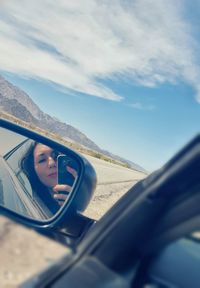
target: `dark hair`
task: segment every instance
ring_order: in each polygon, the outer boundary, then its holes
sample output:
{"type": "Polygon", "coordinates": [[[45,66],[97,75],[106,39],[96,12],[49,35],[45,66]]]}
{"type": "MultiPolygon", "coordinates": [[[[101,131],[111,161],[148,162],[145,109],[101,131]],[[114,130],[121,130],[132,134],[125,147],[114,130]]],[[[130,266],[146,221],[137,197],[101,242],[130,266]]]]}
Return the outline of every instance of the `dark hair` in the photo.
{"type": "Polygon", "coordinates": [[[35,171],[34,164],[34,152],[35,148],[39,143],[35,141],[31,141],[30,145],[25,154],[22,158],[21,161],[20,165],[22,170],[27,177],[30,183],[33,190],[33,192],[38,192],[42,189],[43,190],[48,188],[43,184],[42,183],[38,177],[35,171]]]}
{"type": "Polygon", "coordinates": [[[20,167],[28,179],[32,188],[33,198],[39,198],[50,210],[54,215],[60,207],[55,199],[53,199],[47,187],[41,182],[36,173],[34,165],[34,151],[36,147],[36,146],[41,143],[31,140],[27,141],[31,141],[29,146],[23,157],[21,158],[20,163],[20,167]]]}

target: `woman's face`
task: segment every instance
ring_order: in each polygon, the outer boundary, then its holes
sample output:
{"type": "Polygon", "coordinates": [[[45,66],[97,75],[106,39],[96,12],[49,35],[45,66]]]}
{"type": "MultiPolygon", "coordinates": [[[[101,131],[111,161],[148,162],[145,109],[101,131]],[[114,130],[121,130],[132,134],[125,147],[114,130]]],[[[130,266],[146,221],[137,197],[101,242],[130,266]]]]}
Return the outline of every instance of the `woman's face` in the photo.
{"type": "Polygon", "coordinates": [[[34,150],[33,157],[34,155],[34,167],[37,175],[40,180],[43,184],[49,188],[50,188],[54,187],[57,183],[57,159],[58,153],[56,152],[51,148],[45,145],[41,144],[37,144],[34,150]]]}

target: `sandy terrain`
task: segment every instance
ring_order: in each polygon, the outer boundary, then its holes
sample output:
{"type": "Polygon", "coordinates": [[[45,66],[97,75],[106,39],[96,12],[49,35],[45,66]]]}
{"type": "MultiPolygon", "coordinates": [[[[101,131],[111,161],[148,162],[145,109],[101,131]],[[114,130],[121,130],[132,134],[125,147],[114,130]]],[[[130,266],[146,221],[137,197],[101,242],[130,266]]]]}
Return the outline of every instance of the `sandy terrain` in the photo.
{"type": "Polygon", "coordinates": [[[47,266],[58,258],[65,253],[68,249],[63,246],[57,244],[56,242],[48,240],[46,237],[41,236],[35,232],[18,225],[5,218],[0,217],[0,244],[1,250],[0,273],[0,287],[7,288],[16,287],[27,279],[31,277],[34,273],[38,272],[43,268],[47,266]]]}
{"type": "MultiPolygon", "coordinates": [[[[42,236],[31,230],[25,228],[5,218],[0,217],[0,239],[1,251],[0,274],[0,287],[12,288],[16,287],[34,274],[38,272],[43,268],[47,266],[69,250],[67,248],[42,236]]],[[[98,219],[132,186],[140,179],[146,176],[142,173],[128,169],[123,168],[97,159],[97,160],[90,159],[96,169],[98,178],[98,185],[93,198],[85,213],[87,215],[93,218],[98,219]]]]}

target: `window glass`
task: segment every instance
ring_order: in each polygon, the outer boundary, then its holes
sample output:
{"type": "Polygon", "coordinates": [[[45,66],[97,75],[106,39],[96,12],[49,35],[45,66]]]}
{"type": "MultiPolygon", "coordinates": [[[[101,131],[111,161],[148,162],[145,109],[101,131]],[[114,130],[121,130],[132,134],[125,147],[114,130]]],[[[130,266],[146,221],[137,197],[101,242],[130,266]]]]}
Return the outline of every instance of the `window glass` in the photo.
{"type": "Polygon", "coordinates": [[[20,160],[22,156],[23,155],[24,155],[28,147],[28,143],[24,142],[26,143],[23,144],[17,149],[11,153],[9,157],[7,158],[7,162],[12,169],[25,191],[27,193],[31,195],[32,197],[32,191],[29,180],[28,180],[26,176],[21,169],[20,164],[20,160]]]}
{"type": "Polygon", "coordinates": [[[200,279],[199,266],[200,268],[200,231],[195,231],[187,236],[178,240],[174,242],[169,245],[159,253],[158,257],[154,260],[149,273],[150,276],[144,287],[155,287],[160,288],[175,287],[199,287],[200,279]]]}

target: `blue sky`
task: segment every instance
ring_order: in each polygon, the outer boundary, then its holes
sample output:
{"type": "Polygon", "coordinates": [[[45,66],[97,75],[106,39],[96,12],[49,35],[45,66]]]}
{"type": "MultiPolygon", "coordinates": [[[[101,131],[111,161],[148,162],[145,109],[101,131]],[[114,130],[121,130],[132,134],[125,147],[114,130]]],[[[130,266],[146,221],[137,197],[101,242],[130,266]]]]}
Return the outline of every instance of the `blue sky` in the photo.
{"type": "Polygon", "coordinates": [[[200,120],[200,57],[199,51],[200,45],[199,18],[200,4],[196,1],[163,1],[154,0],[118,1],[77,1],[73,3],[69,1],[36,1],[32,2],[23,0],[19,7],[18,1],[12,0],[1,2],[0,23],[0,73],[7,79],[24,90],[44,112],[76,127],[102,148],[126,158],[142,166],[149,171],[159,168],[176,152],[199,132],[200,120]]]}

